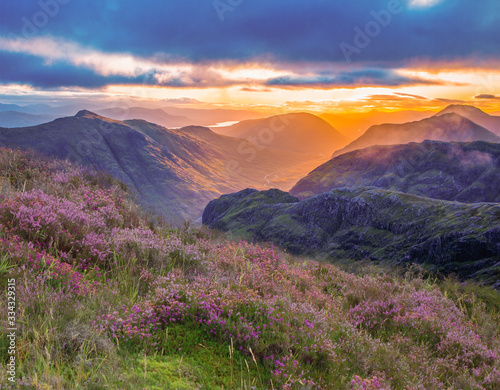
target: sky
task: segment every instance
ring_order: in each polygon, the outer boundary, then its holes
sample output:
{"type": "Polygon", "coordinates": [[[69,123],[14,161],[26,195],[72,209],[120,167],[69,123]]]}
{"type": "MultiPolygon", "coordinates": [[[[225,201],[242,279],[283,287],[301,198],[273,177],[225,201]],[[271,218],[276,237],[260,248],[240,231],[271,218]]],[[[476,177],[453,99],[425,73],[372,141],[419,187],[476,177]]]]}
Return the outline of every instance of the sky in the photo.
{"type": "Polygon", "coordinates": [[[149,101],[203,102],[219,106],[274,106],[288,110],[339,111],[379,109],[392,110],[415,109],[438,109],[450,103],[470,103],[490,111],[500,110],[500,4],[497,0],[240,0],[0,0],[0,102],[44,101],[60,102],[73,99],[110,101],[114,98],[149,101]]]}

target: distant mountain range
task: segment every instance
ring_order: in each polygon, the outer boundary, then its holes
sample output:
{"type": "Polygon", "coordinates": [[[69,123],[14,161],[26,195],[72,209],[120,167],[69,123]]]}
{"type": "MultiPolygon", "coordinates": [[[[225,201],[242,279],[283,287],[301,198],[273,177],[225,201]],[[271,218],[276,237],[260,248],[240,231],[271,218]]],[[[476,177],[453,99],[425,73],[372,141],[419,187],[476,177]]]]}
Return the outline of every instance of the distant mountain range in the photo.
{"type": "Polygon", "coordinates": [[[243,138],[267,147],[286,150],[303,153],[321,153],[329,155],[335,150],[340,149],[348,143],[349,139],[334,128],[324,120],[314,115],[307,113],[294,113],[281,115],[260,119],[243,121],[231,126],[214,129],[218,133],[234,137],[243,138]]]}
{"type": "Polygon", "coordinates": [[[432,116],[434,112],[428,111],[420,111],[408,110],[389,112],[385,112],[374,110],[367,112],[351,113],[341,114],[325,113],[318,115],[323,119],[329,123],[344,134],[352,139],[357,138],[363,134],[370,126],[383,123],[390,123],[399,124],[423,119],[432,116]]]}
{"type": "Polygon", "coordinates": [[[169,113],[169,114],[188,117],[195,121],[194,124],[204,126],[212,126],[221,123],[240,121],[265,117],[263,114],[253,110],[237,109],[211,108],[194,108],[175,106],[167,106],[161,108],[169,113]]]}
{"type": "Polygon", "coordinates": [[[448,273],[453,272],[462,277],[475,277],[491,283],[498,281],[500,269],[500,204],[486,203],[467,204],[443,201],[370,187],[333,190],[301,201],[290,194],[277,190],[272,190],[260,192],[248,189],[237,193],[223,196],[209,203],[203,214],[203,223],[209,227],[231,232],[233,236],[274,243],[295,254],[317,255],[328,258],[378,261],[391,264],[422,263],[433,269],[448,273]]]}
{"type": "Polygon", "coordinates": [[[412,143],[400,145],[376,146],[349,152],[336,157],[315,169],[293,187],[289,192],[301,198],[313,196],[339,187],[372,186],[425,196],[432,198],[465,202],[500,202],[500,144],[481,141],[466,143],[431,141],[425,141],[421,143],[412,143]]]}
{"type": "MultiPolygon", "coordinates": [[[[191,125],[210,126],[227,122],[259,118],[265,115],[251,110],[211,108],[198,108],[173,106],[149,107],[134,106],[130,107],[129,102],[112,107],[103,107],[101,103],[91,104],[90,109],[103,116],[118,120],[141,119],[167,127],[181,127],[191,125]]],[[[46,104],[32,104],[28,105],[6,104],[0,103],[0,113],[7,112],[0,117],[0,127],[20,127],[37,125],[60,117],[69,116],[82,109],[82,104],[72,103],[62,106],[53,107],[46,104]]]]}
{"type": "Polygon", "coordinates": [[[21,127],[32,126],[51,121],[57,118],[53,115],[35,114],[30,114],[22,112],[16,111],[0,111],[0,127],[7,127],[11,128],[16,127],[21,127]]]}
{"type": "MultiPolygon", "coordinates": [[[[36,126],[10,129],[0,127],[0,145],[9,147],[32,148],[53,156],[74,161],[106,171],[121,180],[138,193],[143,203],[149,205],[176,223],[199,218],[204,207],[208,201],[224,193],[237,191],[250,185],[264,189],[270,184],[266,179],[267,174],[316,159],[316,155],[303,154],[261,147],[249,141],[215,134],[210,129],[201,127],[190,127],[174,130],[141,120],[121,121],[111,119],[83,110],[75,116],[58,119],[52,122],[36,126]]],[[[290,187],[299,177],[290,177],[290,187]]],[[[307,172],[298,171],[295,175],[303,175],[307,172]]]]}
{"type": "Polygon", "coordinates": [[[118,120],[127,120],[140,119],[167,127],[182,127],[197,124],[192,120],[185,116],[172,115],[161,109],[152,109],[140,107],[120,108],[117,107],[113,108],[105,109],[97,111],[97,113],[103,116],[118,120]]]}
{"type": "Polygon", "coordinates": [[[335,152],[332,156],[333,157],[355,150],[377,145],[386,145],[403,144],[411,142],[421,142],[427,139],[432,140],[466,142],[477,141],[500,142],[500,137],[496,135],[487,129],[464,117],[455,113],[442,113],[442,114],[418,121],[402,124],[385,124],[372,126],[360,137],[342,149],[335,152]]]}
{"type": "Polygon", "coordinates": [[[48,113],[52,114],[51,110],[54,108],[46,104],[31,104],[22,106],[15,104],[8,104],[0,103],[0,112],[8,111],[12,111],[21,112],[32,114],[48,114],[48,113]]]}

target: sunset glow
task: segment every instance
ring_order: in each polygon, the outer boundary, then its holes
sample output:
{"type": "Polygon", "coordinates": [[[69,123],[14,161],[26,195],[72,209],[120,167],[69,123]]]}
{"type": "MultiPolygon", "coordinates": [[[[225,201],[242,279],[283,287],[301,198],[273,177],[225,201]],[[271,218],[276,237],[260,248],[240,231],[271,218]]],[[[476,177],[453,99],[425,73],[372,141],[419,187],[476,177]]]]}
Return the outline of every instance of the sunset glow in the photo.
{"type": "Polygon", "coordinates": [[[279,9],[280,3],[235,6],[221,14],[209,4],[200,4],[200,14],[186,5],[174,9],[172,5],[145,4],[138,6],[96,1],[93,8],[104,16],[110,12],[124,17],[113,17],[104,34],[95,29],[86,30],[86,39],[78,31],[83,27],[81,15],[91,15],[78,4],[61,4],[43,26],[36,26],[37,4],[13,7],[5,5],[2,27],[0,31],[1,80],[0,91],[5,102],[16,102],[20,95],[36,101],[68,99],[84,101],[91,96],[101,101],[130,99],[132,105],[141,100],[146,104],[165,99],[184,99],[198,106],[222,105],[228,107],[249,106],[282,112],[298,110],[344,112],[370,110],[440,109],[452,102],[473,104],[487,111],[499,111],[500,78],[498,42],[493,37],[498,35],[498,15],[496,3],[485,4],[492,12],[475,13],[475,7],[466,2],[408,0],[357,4],[356,10],[318,1],[307,8],[301,3],[287,5],[288,13],[275,20],[272,12],[279,9]],[[133,16],[143,24],[140,30],[127,28],[124,21],[133,16]],[[471,24],[465,33],[462,29],[462,14],[470,13],[471,24]],[[246,25],[258,19],[265,38],[246,25]],[[159,25],[151,13],[160,11],[166,17],[159,25]],[[304,18],[317,17],[317,23],[312,30],[304,18]],[[187,18],[194,23],[179,23],[187,18]],[[460,14],[459,7],[469,10],[460,14]]]}

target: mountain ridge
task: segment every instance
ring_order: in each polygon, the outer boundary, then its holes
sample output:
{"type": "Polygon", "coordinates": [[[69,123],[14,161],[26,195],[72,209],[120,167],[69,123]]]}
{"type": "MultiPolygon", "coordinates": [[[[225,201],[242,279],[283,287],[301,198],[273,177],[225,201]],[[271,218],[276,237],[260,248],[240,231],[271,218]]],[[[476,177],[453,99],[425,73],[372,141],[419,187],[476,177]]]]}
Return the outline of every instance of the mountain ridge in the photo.
{"type": "Polygon", "coordinates": [[[335,157],[314,170],[295,184],[290,193],[301,198],[312,196],[340,187],[370,186],[415,194],[441,200],[454,200],[471,203],[480,202],[500,202],[500,144],[477,141],[469,143],[446,142],[427,140],[421,143],[413,143],[398,145],[373,146],[348,152],[335,157]]]}
{"type": "Polygon", "coordinates": [[[332,157],[354,150],[376,145],[384,145],[403,144],[411,142],[422,142],[427,139],[433,140],[444,141],[470,142],[477,141],[500,142],[500,137],[483,127],[466,118],[454,113],[446,113],[446,114],[435,116],[418,121],[401,124],[383,124],[370,127],[363,135],[340,150],[334,152],[332,157]]]}
{"type": "Polygon", "coordinates": [[[60,118],[45,124],[21,128],[0,128],[0,145],[10,147],[31,148],[53,156],[88,165],[111,174],[127,184],[140,195],[146,205],[152,207],[175,223],[198,219],[207,202],[225,192],[233,192],[251,185],[259,185],[263,190],[268,184],[264,178],[270,171],[282,169],[295,164],[297,160],[312,160],[312,156],[258,147],[250,141],[217,135],[209,129],[193,128],[173,130],[145,121],[120,121],[104,117],[88,110],[80,110],[75,116],[60,118]],[[248,156],[240,153],[242,149],[255,151],[255,158],[249,162],[248,156]]]}
{"type": "Polygon", "coordinates": [[[434,115],[437,116],[443,115],[449,113],[455,113],[467,118],[497,135],[500,136],[500,117],[489,114],[474,106],[470,105],[457,104],[453,104],[448,106],[444,109],[434,115]]]}
{"type": "Polygon", "coordinates": [[[338,131],[323,119],[313,114],[301,112],[271,116],[267,118],[243,121],[231,126],[222,128],[213,128],[217,133],[250,140],[260,145],[274,148],[290,150],[297,152],[310,153],[320,153],[328,155],[334,150],[341,148],[349,142],[349,138],[338,131]]]}

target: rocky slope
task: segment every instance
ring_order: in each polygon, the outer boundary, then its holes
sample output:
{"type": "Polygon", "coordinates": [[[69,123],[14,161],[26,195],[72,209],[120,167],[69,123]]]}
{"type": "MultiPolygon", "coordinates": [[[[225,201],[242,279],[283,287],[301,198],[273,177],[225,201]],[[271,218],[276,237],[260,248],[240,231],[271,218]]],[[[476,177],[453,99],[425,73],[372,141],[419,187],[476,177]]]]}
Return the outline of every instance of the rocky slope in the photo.
{"type": "Polygon", "coordinates": [[[469,142],[476,141],[500,142],[500,137],[483,127],[455,113],[448,113],[418,121],[401,124],[383,124],[370,127],[363,135],[342,149],[335,152],[332,156],[333,157],[355,150],[377,145],[386,145],[403,144],[413,142],[421,142],[427,139],[443,141],[469,142]]]}
{"type": "Polygon", "coordinates": [[[295,165],[299,161],[310,161],[312,156],[258,147],[249,141],[218,135],[203,127],[189,127],[173,131],[141,120],[123,121],[112,120],[84,110],[72,117],[61,118],[49,123],[31,127],[7,129],[0,127],[0,146],[31,148],[56,157],[70,160],[108,172],[126,184],[138,194],[143,203],[151,206],[175,223],[198,219],[207,202],[223,193],[236,191],[249,186],[256,186],[264,190],[269,183],[264,179],[268,173],[295,165]],[[252,151],[253,160],[242,151],[252,151]]]}
{"type": "Polygon", "coordinates": [[[293,187],[289,192],[301,198],[317,195],[334,188],[360,186],[372,186],[425,196],[432,198],[465,202],[500,202],[500,144],[479,141],[468,143],[444,142],[427,140],[422,143],[413,143],[401,145],[375,146],[346,153],[336,157],[315,169],[293,187]]]}
{"type": "Polygon", "coordinates": [[[209,203],[203,214],[203,223],[212,228],[228,231],[237,236],[272,242],[296,254],[315,254],[338,259],[368,259],[382,262],[400,264],[414,262],[426,264],[432,268],[445,272],[454,272],[463,277],[479,277],[493,284],[500,280],[500,205],[483,203],[471,204],[433,200],[423,197],[369,187],[352,189],[337,189],[302,201],[287,193],[276,190],[261,192],[249,189],[233,194],[223,196],[209,203]]]}

